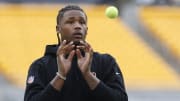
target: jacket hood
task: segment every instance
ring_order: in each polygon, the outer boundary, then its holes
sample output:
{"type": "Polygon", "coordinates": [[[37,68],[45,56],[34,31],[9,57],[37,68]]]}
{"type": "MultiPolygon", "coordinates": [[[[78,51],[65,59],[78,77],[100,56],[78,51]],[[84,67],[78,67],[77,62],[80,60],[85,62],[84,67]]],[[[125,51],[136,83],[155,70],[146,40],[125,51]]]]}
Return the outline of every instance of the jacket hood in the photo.
{"type": "Polygon", "coordinates": [[[43,55],[56,55],[57,50],[59,46],[55,44],[53,45],[47,45],[45,50],[45,54],[43,55]]]}

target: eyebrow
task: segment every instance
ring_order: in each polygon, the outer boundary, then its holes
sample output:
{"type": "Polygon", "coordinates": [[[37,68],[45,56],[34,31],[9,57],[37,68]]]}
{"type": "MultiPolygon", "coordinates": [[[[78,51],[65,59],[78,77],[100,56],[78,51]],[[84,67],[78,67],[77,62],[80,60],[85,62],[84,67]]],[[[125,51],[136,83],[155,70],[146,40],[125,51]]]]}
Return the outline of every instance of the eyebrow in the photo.
{"type": "MultiPolygon", "coordinates": [[[[70,17],[67,19],[71,19],[69,20],[74,19],[75,19],[75,17],[70,17]]],[[[81,19],[86,20],[85,18],[80,16],[81,19]]]]}

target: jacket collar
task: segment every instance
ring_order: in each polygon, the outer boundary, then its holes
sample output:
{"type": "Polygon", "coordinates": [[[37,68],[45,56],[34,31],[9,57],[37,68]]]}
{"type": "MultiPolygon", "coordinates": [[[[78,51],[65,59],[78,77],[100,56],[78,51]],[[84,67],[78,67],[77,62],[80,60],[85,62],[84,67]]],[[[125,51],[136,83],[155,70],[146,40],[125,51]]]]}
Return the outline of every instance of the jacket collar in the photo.
{"type": "Polygon", "coordinates": [[[52,45],[47,45],[45,50],[45,54],[43,55],[56,55],[56,52],[59,46],[56,44],[52,45]]]}

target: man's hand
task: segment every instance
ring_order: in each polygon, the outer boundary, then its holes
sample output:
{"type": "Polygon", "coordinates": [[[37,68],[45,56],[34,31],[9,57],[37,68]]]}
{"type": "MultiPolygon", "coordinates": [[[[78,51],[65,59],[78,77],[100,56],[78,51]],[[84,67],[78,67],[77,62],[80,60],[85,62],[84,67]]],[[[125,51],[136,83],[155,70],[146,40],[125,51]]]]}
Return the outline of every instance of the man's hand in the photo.
{"type": "Polygon", "coordinates": [[[91,67],[93,56],[93,51],[90,45],[87,43],[80,41],[81,43],[81,45],[76,47],[77,48],[76,51],[77,56],[78,60],[78,66],[82,74],[88,85],[91,90],[94,90],[100,82],[100,81],[96,76],[91,73],[91,67]],[[80,49],[83,50],[84,50],[85,54],[84,56],[81,54],[80,49]]]}
{"type": "Polygon", "coordinates": [[[81,45],[76,47],[76,52],[78,60],[77,63],[78,61],[78,66],[82,74],[85,75],[89,73],[90,73],[91,63],[92,63],[93,51],[90,45],[89,44],[82,41],[80,41],[81,45]],[[81,52],[80,53],[80,49],[84,51],[85,53],[84,57],[81,52]]]}
{"type": "Polygon", "coordinates": [[[76,46],[72,44],[74,43],[72,42],[71,42],[67,44],[67,42],[65,39],[60,46],[57,51],[57,58],[58,72],[65,77],[66,77],[66,76],[69,71],[71,67],[71,63],[74,55],[75,54],[75,50],[72,49],[76,46]]]}

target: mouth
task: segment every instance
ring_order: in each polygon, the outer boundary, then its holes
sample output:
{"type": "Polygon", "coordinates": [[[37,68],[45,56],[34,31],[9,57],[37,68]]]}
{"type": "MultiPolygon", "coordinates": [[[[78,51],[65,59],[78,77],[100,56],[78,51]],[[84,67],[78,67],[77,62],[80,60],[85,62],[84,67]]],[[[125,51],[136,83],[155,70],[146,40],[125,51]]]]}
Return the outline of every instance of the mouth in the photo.
{"type": "Polygon", "coordinates": [[[75,39],[82,39],[83,36],[82,33],[78,32],[76,33],[74,33],[73,36],[75,39]]]}

